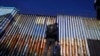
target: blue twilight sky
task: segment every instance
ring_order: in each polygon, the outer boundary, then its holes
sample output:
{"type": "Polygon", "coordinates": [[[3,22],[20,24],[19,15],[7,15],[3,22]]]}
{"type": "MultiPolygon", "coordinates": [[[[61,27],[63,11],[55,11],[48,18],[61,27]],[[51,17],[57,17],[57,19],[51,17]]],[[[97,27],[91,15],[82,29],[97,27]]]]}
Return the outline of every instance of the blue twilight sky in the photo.
{"type": "Polygon", "coordinates": [[[32,14],[45,15],[50,15],[53,16],[51,15],[55,16],[59,14],[69,15],[78,16],[93,17],[97,16],[96,15],[96,12],[94,8],[94,0],[0,0],[0,6],[7,6],[11,7],[12,6],[17,8],[17,10],[18,8],[20,13],[28,14],[32,14]]]}

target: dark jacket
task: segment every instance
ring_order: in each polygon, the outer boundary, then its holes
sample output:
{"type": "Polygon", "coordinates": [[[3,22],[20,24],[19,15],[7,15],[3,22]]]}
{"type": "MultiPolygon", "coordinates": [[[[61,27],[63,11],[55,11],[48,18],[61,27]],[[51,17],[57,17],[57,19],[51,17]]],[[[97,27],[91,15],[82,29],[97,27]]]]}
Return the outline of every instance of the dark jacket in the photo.
{"type": "Polygon", "coordinates": [[[52,25],[48,25],[46,31],[46,37],[44,38],[49,39],[50,38],[56,40],[54,41],[59,41],[59,36],[58,38],[59,34],[58,36],[59,32],[58,34],[59,31],[57,30],[59,30],[57,26],[57,24],[50,24],[52,25]]]}

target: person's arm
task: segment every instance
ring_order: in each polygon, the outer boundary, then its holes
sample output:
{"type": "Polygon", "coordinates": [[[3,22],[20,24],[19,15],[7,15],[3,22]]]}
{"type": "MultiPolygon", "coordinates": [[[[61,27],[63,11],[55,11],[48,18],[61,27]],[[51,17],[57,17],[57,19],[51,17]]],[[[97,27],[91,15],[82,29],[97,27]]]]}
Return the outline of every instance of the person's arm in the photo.
{"type": "Polygon", "coordinates": [[[49,24],[46,28],[45,35],[45,39],[47,39],[49,34],[49,29],[50,25],[49,24]]]}

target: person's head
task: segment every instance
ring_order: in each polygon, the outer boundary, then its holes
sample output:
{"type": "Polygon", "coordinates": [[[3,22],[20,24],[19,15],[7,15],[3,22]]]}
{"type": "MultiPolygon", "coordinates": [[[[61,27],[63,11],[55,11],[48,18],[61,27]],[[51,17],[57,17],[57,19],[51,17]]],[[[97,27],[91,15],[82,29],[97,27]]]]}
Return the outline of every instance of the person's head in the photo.
{"type": "Polygon", "coordinates": [[[57,21],[56,23],[55,21],[54,25],[58,25],[57,21]]]}
{"type": "Polygon", "coordinates": [[[57,23],[55,21],[53,24],[57,25],[57,23]]]}

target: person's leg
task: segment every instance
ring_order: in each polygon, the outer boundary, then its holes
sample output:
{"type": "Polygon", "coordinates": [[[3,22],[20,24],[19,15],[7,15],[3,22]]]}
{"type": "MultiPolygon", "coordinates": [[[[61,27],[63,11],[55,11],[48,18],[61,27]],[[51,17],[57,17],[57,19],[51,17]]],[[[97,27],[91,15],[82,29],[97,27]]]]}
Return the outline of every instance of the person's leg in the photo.
{"type": "Polygon", "coordinates": [[[51,39],[51,43],[50,50],[50,56],[53,56],[54,48],[55,44],[55,40],[53,39],[51,39]]]}
{"type": "Polygon", "coordinates": [[[47,56],[48,51],[49,47],[50,40],[48,39],[47,38],[46,42],[43,54],[42,56],[47,56]]]}

